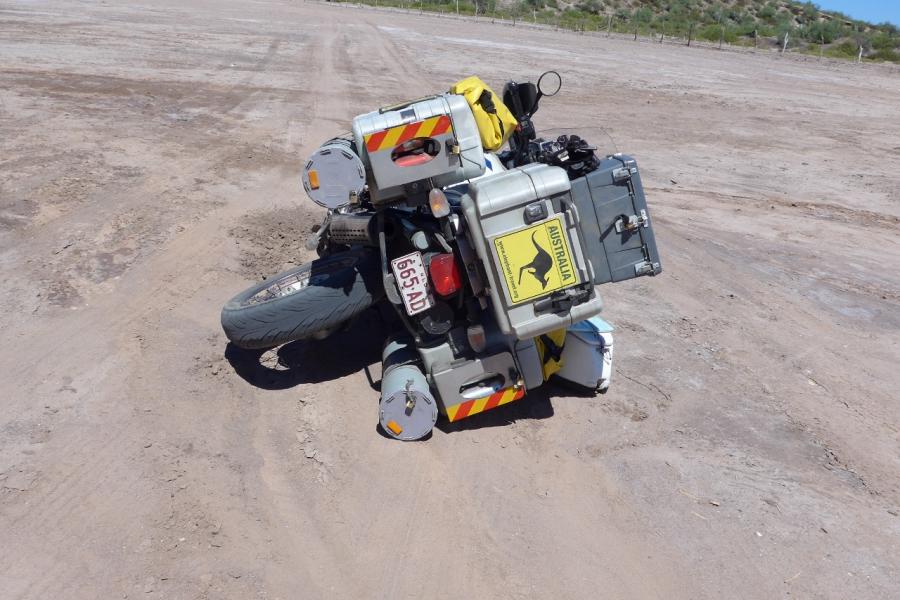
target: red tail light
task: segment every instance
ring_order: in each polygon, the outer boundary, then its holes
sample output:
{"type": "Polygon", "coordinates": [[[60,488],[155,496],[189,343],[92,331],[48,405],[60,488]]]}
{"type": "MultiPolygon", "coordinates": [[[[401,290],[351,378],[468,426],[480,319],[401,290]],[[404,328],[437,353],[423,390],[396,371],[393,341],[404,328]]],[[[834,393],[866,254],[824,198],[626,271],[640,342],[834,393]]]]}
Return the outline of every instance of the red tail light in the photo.
{"type": "Polygon", "coordinates": [[[459,290],[462,286],[461,278],[455,258],[453,254],[437,254],[432,257],[429,266],[430,276],[435,289],[440,296],[448,296],[453,294],[459,290]]]}

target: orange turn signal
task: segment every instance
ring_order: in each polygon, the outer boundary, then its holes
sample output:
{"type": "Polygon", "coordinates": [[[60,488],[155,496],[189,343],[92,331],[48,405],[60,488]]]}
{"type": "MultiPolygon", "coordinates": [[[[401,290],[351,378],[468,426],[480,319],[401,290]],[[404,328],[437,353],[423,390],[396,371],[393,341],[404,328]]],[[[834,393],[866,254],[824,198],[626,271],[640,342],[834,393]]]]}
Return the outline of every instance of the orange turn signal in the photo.
{"type": "Polygon", "coordinates": [[[429,193],[428,198],[430,208],[434,217],[438,218],[447,217],[450,213],[450,206],[446,196],[443,191],[437,188],[433,188],[429,193]]]}

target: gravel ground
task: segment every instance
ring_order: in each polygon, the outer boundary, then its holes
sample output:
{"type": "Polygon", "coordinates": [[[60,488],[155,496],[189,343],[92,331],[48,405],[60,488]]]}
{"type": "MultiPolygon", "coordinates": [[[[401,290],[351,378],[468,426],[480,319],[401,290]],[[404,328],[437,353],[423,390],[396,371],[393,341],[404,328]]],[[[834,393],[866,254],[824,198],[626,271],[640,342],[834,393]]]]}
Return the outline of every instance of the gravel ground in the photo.
{"type": "Polygon", "coordinates": [[[0,596],[4,598],[900,598],[900,373],[900,72],[896,68],[645,43],[306,2],[146,0],[135,5],[44,0],[0,2],[0,283],[0,596]],[[374,319],[317,345],[295,343],[258,357],[228,351],[217,320],[223,301],[258,278],[309,258],[302,241],[320,214],[299,189],[299,166],[320,142],[347,129],[354,114],[438,90],[473,72],[499,88],[507,78],[528,79],[551,67],[565,78],[561,95],[543,102],[538,127],[600,127],[642,166],[665,272],[659,277],[605,287],[606,318],[616,325],[616,368],[610,393],[590,398],[550,385],[519,402],[439,430],[425,443],[399,444],[376,433],[377,396],[364,370],[378,378],[379,326],[374,319]]]}

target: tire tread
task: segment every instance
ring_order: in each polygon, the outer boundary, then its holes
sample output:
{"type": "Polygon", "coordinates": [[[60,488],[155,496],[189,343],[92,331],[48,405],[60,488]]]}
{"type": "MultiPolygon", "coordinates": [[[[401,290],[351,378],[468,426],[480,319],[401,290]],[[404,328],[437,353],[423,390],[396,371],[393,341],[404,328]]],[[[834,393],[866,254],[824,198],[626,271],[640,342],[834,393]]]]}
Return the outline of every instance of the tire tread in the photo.
{"type": "Polygon", "coordinates": [[[377,252],[366,249],[348,251],[357,255],[358,259],[354,265],[336,269],[326,280],[303,288],[294,293],[257,304],[246,304],[247,300],[265,287],[271,281],[305,269],[310,269],[317,262],[321,265],[331,258],[342,257],[344,253],[309,263],[276,276],[249,288],[231,299],[222,309],[221,322],[224,331],[230,341],[241,348],[250,349],[269,348],[308,337],[319,331],[334,327],[357,315],[374,304],[382,294],[377,252]],[[348,281],[349,285],[340,287],[323,285],[335,281],[348,281]]]}

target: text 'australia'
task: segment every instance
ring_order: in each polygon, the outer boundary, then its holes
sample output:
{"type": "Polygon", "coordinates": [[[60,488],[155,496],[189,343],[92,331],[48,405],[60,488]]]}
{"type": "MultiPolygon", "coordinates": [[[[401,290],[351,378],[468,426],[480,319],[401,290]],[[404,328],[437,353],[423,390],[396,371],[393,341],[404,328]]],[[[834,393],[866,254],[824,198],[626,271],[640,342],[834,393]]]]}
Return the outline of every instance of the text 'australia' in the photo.
{"type": "Polygon", "coordinates": [[[548,225],[548,231],[552,248],[552,252],[555,258],[562,281],[565,282],[574,278],[572,267],[568,258],[564,240],[563,240],[561,231],[559,227],[555,225],[548,225]]]}

